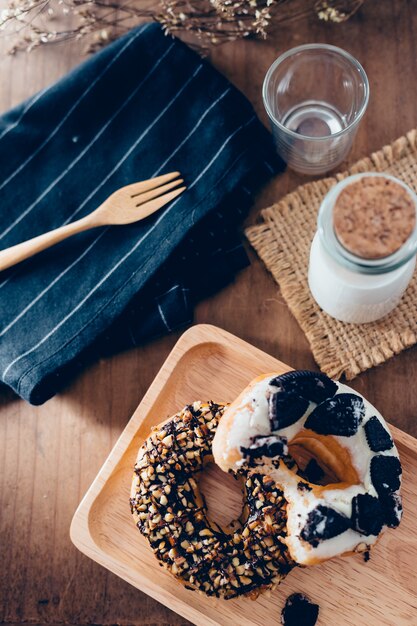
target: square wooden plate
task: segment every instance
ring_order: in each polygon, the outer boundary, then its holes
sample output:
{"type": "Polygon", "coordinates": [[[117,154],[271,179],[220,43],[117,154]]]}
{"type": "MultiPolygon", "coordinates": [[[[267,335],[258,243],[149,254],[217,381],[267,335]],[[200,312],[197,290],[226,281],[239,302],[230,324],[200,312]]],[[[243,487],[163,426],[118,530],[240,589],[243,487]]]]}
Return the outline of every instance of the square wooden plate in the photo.
{"type": "MultiPolygon", "coordinates": [[[[417,624],[417,534],[414,527],[417,510],[417,440],[396,429],[392,429],[401,457],[403,468],[403,493],[405,514],[400,528],[385,532],[367,564],[360,555],[347,558],[339,558],[318,566],[294,570],[270,596],[262,595],[255,601],[240,599],[226,601],[210,598],[187,590],[159,566],[146,541],[134,526],[129,506],[129,492],[134,464],[138,449],[153,426],[194,400],[231,401],[258,374],[270,371],[282,373],[290,368],[276,359],[228,333],[212,326],[199,325],[185,332],[170,354],[75,513],[71,527],[71,539],[81,551],[130,583],[196,624],[203,626],[267,626],[280,623],[280,613],[287,597],[294,592],[304,592],[321,607],[318,624],[329,626],[395,626],[417,624]]],[[[204,491],[211,511],[217,503],[217,519],[228,518],[239,499],[229,477],[218,470],[205,482],[204,491]]]]}

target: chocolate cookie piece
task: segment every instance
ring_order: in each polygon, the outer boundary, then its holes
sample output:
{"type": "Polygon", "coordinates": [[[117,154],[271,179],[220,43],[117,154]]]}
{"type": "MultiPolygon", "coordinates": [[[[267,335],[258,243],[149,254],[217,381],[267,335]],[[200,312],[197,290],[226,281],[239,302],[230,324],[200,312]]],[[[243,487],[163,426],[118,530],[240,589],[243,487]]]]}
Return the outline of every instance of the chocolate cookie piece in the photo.
{"type": "Polygon", "coordinates": [[[272,394],[269,399],[269,418],[272,431],[277,431],[293,424],[303,416],[309,406],[309,402],[295,393],[283,391],[279,391],[279,392],[272,394]]]}
{"type": "Polygon", "coordinates": [[[313,483],[317,483],[324,477],[325,473],[321,467],[315,459],[311,458],[302,472],[302,474],[309,482],[313,483]]]}
{"type": "Polygon", "coordinates": [[[384,514],[379,499],[368,494],[359,494],[352,499],[352,528],[356,531],[364,535],[372,535],[377,536],[380,532],[384,523],[384,514]]]}
{"type": "Polygon", "coordinates": [[[355,435],[365,414],[365,407],[362,397],[349,393],[342,393],[331,398],[320,404],[314,409],[305,422],[305,428],[310,429],[319,434],[327,435],[346,436],[351,436],[355,435]]]}
{"type": "Polygon", "coordinates": [[[365,423],[364,428],[366,437],[369,447],[372,451],[377,452],[388,450],[392,448],[394,444],[390,435],[376,416],[373,416],[365,423]]]}
{"type": "Polygon", "coordinates": [[[300,593],[294,593],[287,598],[286,603],[281,614],[281,623],[285,626],[313,626],[316,624],[319,612],[319,605],[312,603],[308,597],[300,593]]]}
{"type": "Polygon", "coordinates": [[[318,404],[329,398],[334,396],[338,388],[336,383],[324,374],[320,372],[314,372],[306,370],[290,371],[269,381],[270,385],[278,387],[281,391],[292,392],[305,399],[318,404]]]}
{"type": "Polygon", "coordinates": [[[332,538],[338,536],[349,528],[351,524],[350,519],[330,507],[319,505],[308,514],[306,523],[301,532],[300,537],[314,547],[318,546],[320,541],[332,538]]]}
{"type": "Polygon", "coordinates": [[[377,455],[372,458],[370,468],[371,479],[374,486],[379,495],[392,493],[398,490],[400,486],[401,464],[398,458],[393,456],[377,455]]]}
{"type": "Polygon", "coordinates": [[[398,494],[394,493],[392,494],[381,494],[380,499],[381,504],[384,516],[384,522],[388,527],[392,528],[396,528],[400,523],[402,516],[403,507],[402,506],[401,498],[398,494]]]}
{"type": "Polygon", "coordinates": [[[287,438],[271,435],[273,436],[261,436],[255,437],[249,448],[241,447],[241,450],[244,455],[250,459],[256,459],[264,456],[270,458],[281,457],[288,454],[287,438]]]}

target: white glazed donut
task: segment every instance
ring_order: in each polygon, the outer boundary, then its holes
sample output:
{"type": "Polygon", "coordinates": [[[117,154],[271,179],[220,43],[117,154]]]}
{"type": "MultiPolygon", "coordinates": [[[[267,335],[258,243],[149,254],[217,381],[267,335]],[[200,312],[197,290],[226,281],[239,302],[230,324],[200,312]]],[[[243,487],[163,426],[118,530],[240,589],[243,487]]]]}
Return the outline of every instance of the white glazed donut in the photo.
{"type": "Polygon", "coordinates": [[[287,502],[287,534],[285,541],[292,559],[300,565],[312,565],[336,556],[368,550],[376,541],[385,527],[398,527],[402,511],[400,494],[401,468],[398,453],[385,421],[377,410],[356,391],[319,373],[304,371],[292,371],[283,375],[269,374],[256,378],[226,410],[219,424],[213,443],[214,461],[225,471],[238,471],[252,466],[257,473],[262,472],[271,477],[282,491],[287,502]],[[326,476],[326,481],[312,477],[312,469],[326,476]]]}

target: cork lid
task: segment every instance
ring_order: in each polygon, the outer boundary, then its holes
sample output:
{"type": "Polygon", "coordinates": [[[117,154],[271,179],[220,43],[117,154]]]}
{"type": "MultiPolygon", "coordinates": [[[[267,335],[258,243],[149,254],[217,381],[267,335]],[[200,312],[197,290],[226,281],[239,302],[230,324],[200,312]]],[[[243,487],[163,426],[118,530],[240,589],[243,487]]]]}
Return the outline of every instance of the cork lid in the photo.
{"type": "Polygon", "coordinates": [[[361,178],[346,186],[337,197],[333,210],[333,223],[335,234],[342,245],[350,252],[363,259],[380,259],[388,256],[400,249],[413,232],[416,222],[416,207],[412,197],[403,186],[391,179],[383,177],[370,175],[361,178]]]}

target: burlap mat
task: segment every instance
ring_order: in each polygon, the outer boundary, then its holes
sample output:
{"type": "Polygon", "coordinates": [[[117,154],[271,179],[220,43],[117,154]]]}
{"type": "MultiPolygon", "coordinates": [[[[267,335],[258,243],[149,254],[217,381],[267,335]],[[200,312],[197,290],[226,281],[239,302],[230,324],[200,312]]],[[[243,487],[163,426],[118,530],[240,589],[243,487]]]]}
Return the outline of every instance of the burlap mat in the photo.
{"type": "Polygon", "coordinates": [[[390,145],[358,162],[346,172],[302,186],[276,204],[261,211],[259,224],[245,229],[246,236],[277,282],[288,305],[307,337],[315,359],[324,372],[335,379],[345,375],[348,380],[367,369],[382,363],[394,355],[417,343],[417,271],[414,276],[401,302],[393,312],[380,321],[359,325],[350,324],[334,320],[320,309],[311,296],[307,282],[307,273],[310,245],[316,229],[317,212],[324,196],[335,183],[350,174],[367,171],[385,171],[401,179],[417,192],[417,130],[413,130],[390,145]]]}

